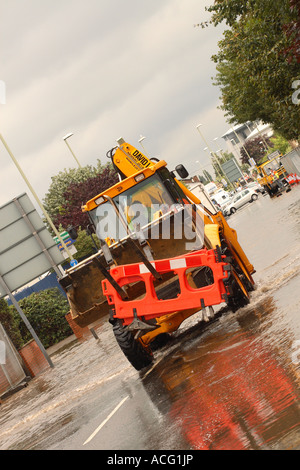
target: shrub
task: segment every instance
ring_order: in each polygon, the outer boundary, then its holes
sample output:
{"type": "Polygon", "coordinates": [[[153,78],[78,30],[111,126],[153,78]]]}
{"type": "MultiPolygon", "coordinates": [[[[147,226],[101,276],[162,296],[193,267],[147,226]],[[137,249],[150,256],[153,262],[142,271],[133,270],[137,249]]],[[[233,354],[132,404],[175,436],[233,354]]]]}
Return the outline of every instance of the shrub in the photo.
{"type": "Polygon", "coordinates": [[[0,321],[10,339],[16,348],[19,349],[23,344],[22,337],[18,327],[19,322],[18,321],[13,314],[7,303],[4,299],[0,299],[0,321]]]}
{"type": "MultiPolygon", "coordinates": [[[[47,348],[53,345],[69,336],[73,333],[65,317],[65,316],[69,311],[69,304],[58,288],[51,288],[37,293],[33,293],[28,297],[19,301],[20,306],[24,312],[28,320],[45,348],[47,348]]],[[[32,337],[29,331],[19,316],[14,307],[10,307],[13,309],[15,319],[17,316],[20,318],[19,329],[24,344],[33,338],[32,337]]]]}

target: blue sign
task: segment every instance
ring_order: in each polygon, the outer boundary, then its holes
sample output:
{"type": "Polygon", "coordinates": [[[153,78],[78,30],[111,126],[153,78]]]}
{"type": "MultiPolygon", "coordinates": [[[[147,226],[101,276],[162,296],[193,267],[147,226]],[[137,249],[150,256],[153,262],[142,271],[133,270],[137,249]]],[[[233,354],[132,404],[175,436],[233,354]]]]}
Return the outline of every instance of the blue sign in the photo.
{"type": "MultiPolygon", "coordinates": [[[[75,243],[75,239],[74,241],[73,239],[69,237],[70,238],[68,238],[64,240],[63,240],[65,245],[68,247],[73,244],[75,243]]],[[[61,243],[60,243],[57,245],[60,251],[62,251],[64,249],[61,243]]]]}
{"type": "Polygon", "coordinates": [[[70,266],[73,267],[77,265],[78,263],[78,261],[74,259],[72,260],[70,260],[70,266]]]}

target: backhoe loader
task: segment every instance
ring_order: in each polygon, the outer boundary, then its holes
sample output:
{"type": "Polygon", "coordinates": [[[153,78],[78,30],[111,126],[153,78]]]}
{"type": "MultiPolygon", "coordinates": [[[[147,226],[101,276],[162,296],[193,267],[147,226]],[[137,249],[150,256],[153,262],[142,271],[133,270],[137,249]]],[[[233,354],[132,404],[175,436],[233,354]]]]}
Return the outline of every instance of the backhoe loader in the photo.
{"type": "Polygon", "coordinates": [[[281,153],[278,157],[268,160],[260,165],[256,167],[258,174],[258,182],[265,190],[271,198],[281,195],[284,191],[288,192],[291,190],[286,178],[288,175],[280,160],[281,153]]]}
{"type": "Polygon", "coordinates": [[[179,165],[171,172],[164,160],[150,159],[120,137],[117,146],[107,153],[119,177],[119,182],[105,191],[97,195],[81,207],[88,215],[100,241],[101,249],[89,258],[68,270],[60,282],[67,294],[73,319],[79,326],[85,326],[106,315],[112,325],[115,337],[121,349],[134,368],[140,370],[152,363],[154,343],[176,331],[184,320],[196,313],[201,321],[210,321],[215,315],[214,306],[225,305],[234,311],[249,303],[250,294],[255,285],[253,278],[254,268],[238,242],[236,231],[229,227],[222,213],[213,209],[213,203],[206,207],[178,178],[184,179],[189,175],[183,165],[179,165]]]}

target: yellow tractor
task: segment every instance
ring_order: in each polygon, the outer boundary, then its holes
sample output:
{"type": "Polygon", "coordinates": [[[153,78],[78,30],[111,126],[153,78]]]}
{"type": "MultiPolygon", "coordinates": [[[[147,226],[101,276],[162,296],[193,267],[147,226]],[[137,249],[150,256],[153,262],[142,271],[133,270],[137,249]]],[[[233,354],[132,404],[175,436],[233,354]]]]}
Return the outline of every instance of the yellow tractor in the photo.
{"type": "Polygon", "coordinates": [[[189,175],[183,165],[179,165],[172,171],[168,171],[166,161],[148,158],[131,145],[119,138],[118,145],[107,153],[119,175],[119,182],[87,202],[82,208],[89,216],[101,245],[99,252],[66,271],[66,275],[60,281],[68,296],[72,318],[79,326],[86,326],[108,314],[118,344],[132,365],[139,371],[153,362],[152,346],[179,328],[184,320],[197,313],[201,321],[208,321],[214,317],[214,306],[227,304],[233,312],[249,303],[249,294],[254,288],[254,268],[238,242],[236,231],[229,227],[222,213],[212,210],[213,206],[205,207],[175,175],[183,179],[189,175]]]}
{"type": "Polygon", "coordinates": [[[287,173],[280,161],[281,153],[278,157],[268,160],[262,164],[256,167],[259,176],[258,178],[258,182],[265,190],[269,195],[272,198],[279,195],[284,191],[288,192],[291,190],[289,185],[285,178],[287,177],[287,173]]]}

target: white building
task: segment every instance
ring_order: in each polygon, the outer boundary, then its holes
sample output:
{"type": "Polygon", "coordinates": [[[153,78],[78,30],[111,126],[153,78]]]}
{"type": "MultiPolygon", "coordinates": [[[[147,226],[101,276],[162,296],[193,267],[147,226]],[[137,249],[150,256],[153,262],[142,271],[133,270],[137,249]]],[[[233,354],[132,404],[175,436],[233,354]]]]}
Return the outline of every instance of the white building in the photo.
{"type": "Polygon", "coordinates": [[[247,123],[234,126],[225,133],[222,137],[225,141],[229,153],[231,153],[240,161],[241,157],[240,152],[241,147],[249,140],[258,136],[263,136],[272,137],[273,133],[273,129],[269,124],[265,124],[253,122],[247,122],[247,123]]]}

